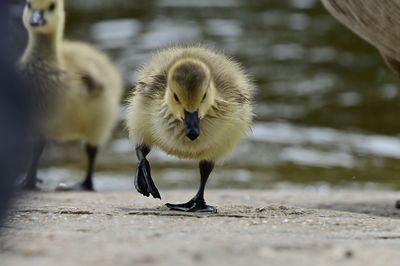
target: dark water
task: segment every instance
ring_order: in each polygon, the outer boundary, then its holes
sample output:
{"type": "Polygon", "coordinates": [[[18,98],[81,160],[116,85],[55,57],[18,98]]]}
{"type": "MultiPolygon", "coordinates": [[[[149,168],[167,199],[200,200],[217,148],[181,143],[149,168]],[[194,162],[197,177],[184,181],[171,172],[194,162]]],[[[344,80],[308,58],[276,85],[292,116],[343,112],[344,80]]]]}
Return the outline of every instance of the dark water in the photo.
{"type": "MultiPolygon", "coordinates": [[[[318,0],[280,0],[258,1],[232,0],[169,0],[131,1],[68,0],[67,5],[67,19],[66,36],[70,39],[84,40],[107,52],[114,60],[123,74],[127,87],[136,81],[135,71],[155,50],[176,43],[202,43],[224,51],[243,63],[254,78],[258,86],[256,111],[258,119],[248,137],[225,163],[223,167],[218,167],[210,183],[211,187],[257,188],[303,185],[318,189],[327,189],[331,186],[351,187],[356,186],[388,186],[394,188],[400,187],[400,139],[396,135],[400,133],[400,125],[397,115],[400,108],[399,79],[386,68],[376,50],[335,21],[323,8],[318,0]]],[[[119,130],[109,145],[100,156],[96,184],[101,190],[130,189],[132,185],[131,180],[136,162],[132,146],[123,130],[119,130]]],[[[77,145],[53,146],[47,150],[42,175],[47,183],[60,181],[71,182],[82,175],[85,166],[83,154],[77,145]]],[[[197,182],[197,171],[195,163],[175,159],[155,150],[150,158],[154,166],[154,177],[161,188],[193,187],[197,182]]]]}

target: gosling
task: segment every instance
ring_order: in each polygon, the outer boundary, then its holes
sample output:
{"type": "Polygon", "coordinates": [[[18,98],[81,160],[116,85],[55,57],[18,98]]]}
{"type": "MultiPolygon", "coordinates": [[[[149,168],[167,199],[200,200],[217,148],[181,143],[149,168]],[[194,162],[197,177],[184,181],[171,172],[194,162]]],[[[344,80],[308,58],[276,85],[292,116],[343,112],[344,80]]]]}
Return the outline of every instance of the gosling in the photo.
{"type": "Polygon", "coordinates": [[[32,96],[35,108],[36,122],[36,131],[33,138],[34,142],[32,161],[24,185],[26,189],[36,189],[38,163],[46,142],[50,140],[60,142],[79,140],[84,142],[88,161],[86,176],[83,182],[72,187],[62,187],[66,190],[93,190],[93,170],[98,148],[108,140],[117,121],[120,100],[122,95],[122,81],[118,72],[107,57],[87,44],[79,42],[63,41],[65,19],[64,0],[28,0],[25,5],[23,16],[23,22],[29,34],[29,41],[26,49],[19,63],[19,67],[32,89],[32,96]]]}
{"type": "Polygon", "coordinates": [[[252,103],[252,92],[254,87],[248,76],[236,62],[221,54],[202,47],[174,47],[162,51],[154,55],[150,61],[142,67],[139,73],[139,79],[135,86],[135,90],[129,100],[127,116],[127,125],[130,137],[135,141],[137,157],[139,161],[135,178],[135,186],[138,192],[147,197],[151,194],[154,198],[162,199],[152,179],[150,171],[150,165],[146,158],[153,146],[157,146],[167,153],[182,159],[199,160],[200,176],[200,186],[196,195],[189,202],[182,204],[166,204],[167,207],[173,210],[189,212],[217,212],[215,207],[207,205],[204,199],[204,192],[207,180],[214,167],[215,162],[220,159],[234,148],[249,129],[253,120],[252,103]]]}

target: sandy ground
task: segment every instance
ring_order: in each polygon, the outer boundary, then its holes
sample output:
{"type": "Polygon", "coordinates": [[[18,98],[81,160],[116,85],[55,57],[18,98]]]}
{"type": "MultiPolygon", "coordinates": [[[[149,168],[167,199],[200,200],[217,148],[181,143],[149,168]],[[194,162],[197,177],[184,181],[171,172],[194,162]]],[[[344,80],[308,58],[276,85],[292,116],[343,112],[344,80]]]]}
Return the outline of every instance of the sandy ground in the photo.
{"type": "Polygon", "coordinates": [[[400,193],[381,190],[359,191],[340,190],[324,191],[295,190],[269,191],[233,191],[207,190],[208,202],[218,206],[218,214],[191,214],[172,212],[163,207],[164,202],[181,202],[193,196],[193,191],[163,191],[163,201],[145,198],[136,193],[35,193],[27,194],[17,202],[7,225],[1,228],[0,247],[0,265],[39,265],[43,266],[64,265],[287,265],[400,265],[400,210],[394,209],[394,201],[400,197],[400,193]]]}

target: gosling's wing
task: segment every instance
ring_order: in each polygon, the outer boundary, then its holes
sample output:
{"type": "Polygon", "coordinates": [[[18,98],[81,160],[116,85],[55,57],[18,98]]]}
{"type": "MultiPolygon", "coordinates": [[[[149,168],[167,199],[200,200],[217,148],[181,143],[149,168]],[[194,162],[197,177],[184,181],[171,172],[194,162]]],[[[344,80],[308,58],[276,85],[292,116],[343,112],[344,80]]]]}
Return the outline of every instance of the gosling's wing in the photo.
{"type": "Polygon", "coordinates": [[[89,94],[97,94],[103,91],[104,87],[101,81],[97,80],[94,76],[87,72],[82,72],[77,75],[79,75],[79,79],[82,84],[89,94]]]}
{"type": "Polygon", "coordinates": [[[79,83],[73,84],[86,90],[91,94],[95,93],[106,92],[109,97],[120,99],[123,91],[123,84],[121,76],[111,60],[106,54],[85,43],[74,41],[62,41],[61,50],[63,62],[63,66],[74,81],[79,83]]]}
{"type": "Polygon", "coordinates": [[[160,75],[155,75],[144,78],[143,79],[138,81],[134,86],[134,95],[140,95],[144,97],[152,99],[156,99],[165,95],[166,87],[166,83],[167,83],[165,74],[158,74],[160,75]]]}
{"type": "Polygon", "coordinates": [[[208,57],[209,63],[213,69],[215,85],[219,96],[216,100],[212,109],[215,116],[216,117],[227,119],[241,119],[245,117],[251,116],[252,102],[253,92],[255,89],[253,82],[247,73],[237,61],[220,53],[214,53],[208,57]]]}
{"type": "Polygon", "coordinates": [[[213,59],[212,64],[215,75],[214,78],[215,85],[217,90],[222,97],[222,98],[226,103],[234,105],[242,105],[251,104],[254,87],[253,83],[250,78],[246,72],[239,63],[232,59],[224,56],[219,56],[218,60],[213,59]]]}

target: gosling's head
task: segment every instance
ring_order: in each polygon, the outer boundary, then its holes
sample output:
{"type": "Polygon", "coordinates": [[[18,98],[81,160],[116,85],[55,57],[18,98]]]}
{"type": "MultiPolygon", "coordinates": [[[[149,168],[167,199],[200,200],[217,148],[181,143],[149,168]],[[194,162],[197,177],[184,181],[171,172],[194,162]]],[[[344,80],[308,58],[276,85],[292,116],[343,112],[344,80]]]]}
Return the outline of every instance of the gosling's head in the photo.
{"type": "Polygon", "coordinates": [[[211,71],[209,66],[206,63],[199,59],[190,57],[184,57],[177,60],[170,65],[167,71],[167,75],[168,79],[167,83],[168,87],[166,95],[166,99],[171,112],[178,118],[183,120],[185,132],[186,136],[193,141],[200,135],[200,121],[207,113],[214,103],[215,92],[215,88],[213,84],[211,71]]]}
{"type": "Polygon", "coordinates": [[[23,22],[28,31],[35,33],[42,34],[54,34],[62,30],[64,23],[65,18],[64,5],[64,0],[27,0],[24,10],[23,17],[23,22]]]}

